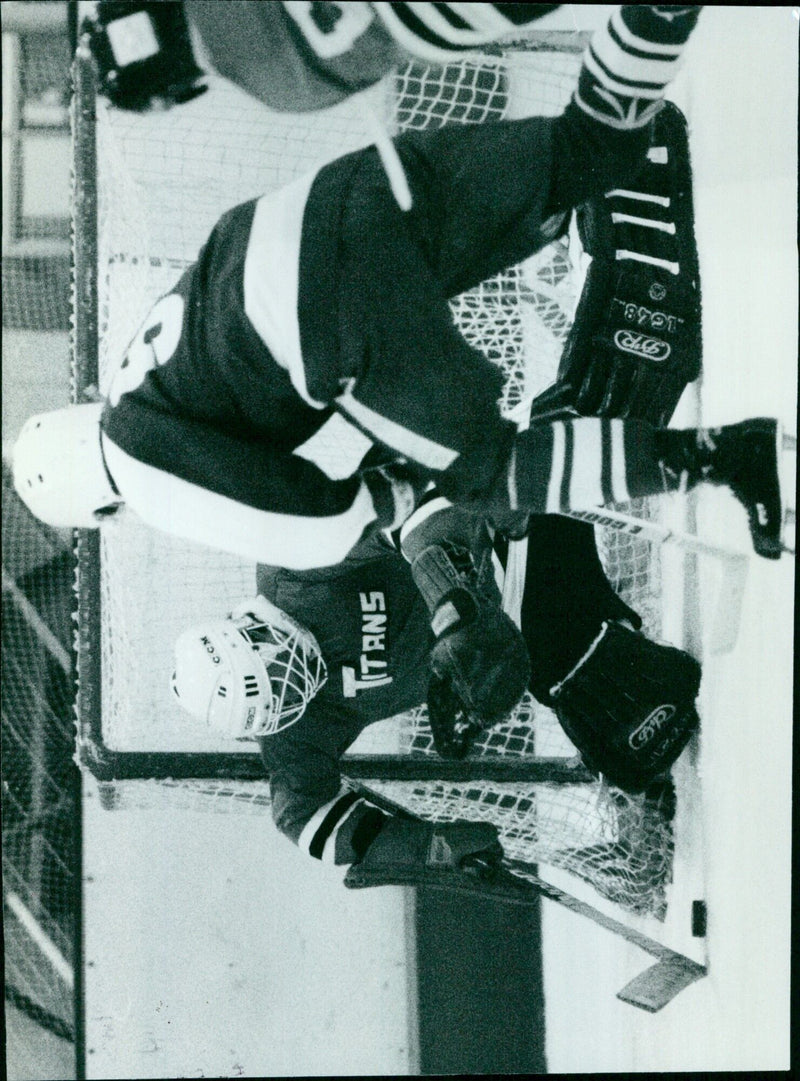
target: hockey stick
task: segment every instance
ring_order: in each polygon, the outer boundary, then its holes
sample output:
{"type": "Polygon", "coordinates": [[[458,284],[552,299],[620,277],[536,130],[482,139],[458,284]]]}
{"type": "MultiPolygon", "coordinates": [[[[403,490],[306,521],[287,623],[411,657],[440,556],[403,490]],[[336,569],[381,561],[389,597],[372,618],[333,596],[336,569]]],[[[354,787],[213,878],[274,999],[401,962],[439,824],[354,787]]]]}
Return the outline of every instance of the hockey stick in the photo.
{"type": "MultiPolygon", "coordinates": [[[[664,521],[647,519],[614,509],[599,507],[595,509],[564,511],[565,516],[599,527],[617,531],[633,538],[660,545],[668,543],[688,554],[713,558],[720,572],[705,636],[705,649],[712,654],[729,653],[736,644],[741,616],[741,609],[749,567],[750,555],[717,543],[706,541],[694,533],[669,525],[664,521]]],[[[515,407],[509,416],[523,429],[529,425],[533,404],[537,421],[549,421],[577,415],[566,404],[569,388],[557,382],[532,400],[526,399],[515,407]]],[[[509,543],[504,592],[504,608],[514,619],[518,617],[524,583],[527,548],[525,539],[509,543]]],[[[683,497],[689,501],[697,499],[693,491],[683,497]]],[[[695,521],[692,509],[683,518],[695,521]]]]}
{"type": "MultiPolygon", "coordinates": [[[[710,654],[722,654],[730,652],[736,644],[741,617],[741,609],[749,567],[750,557],[743,553],[705,541],[695,535],[669,526],[664,523],[640,518],[614,510],[603,508],[596,511],[570,511],[567,516],[593,525],[616,530],[634,538],[658,544],[669,542],[687,553],[713,557],[720,572],[715,597],[707,623],[705,647],[710,654]]],[[[527,556],[527,540],[510,542],[506,570],[506,584],[504,588],[504,608],[514,619],[521,602],[527,556]]]]}
{"type": "MultiPolygon", "coordinates": [[[[567,893],[540,877],[537,866],[505,856],[499,867],[477,859],[472,860],[463,872],[476,878],[468,892],[504,903],[523,905],[536,903],[538,898],[544,897],[614,933],[656,958],[656,963],[638,975],[616,994],[619,999],[646,1011],[655,1012],[664,1007],[684,988],[707,974],[706,967],[567,893]]],[[[348,785],[370,803],[389,814],[421,821],[419,816],[374,790],[365,782],[354,782],[348,779],[348,785]]],[[[444,884],[439,888],[452,889],[456,887],[444,884]]],[[[425,883],[431,889],[432,883],[425,883]]]]}

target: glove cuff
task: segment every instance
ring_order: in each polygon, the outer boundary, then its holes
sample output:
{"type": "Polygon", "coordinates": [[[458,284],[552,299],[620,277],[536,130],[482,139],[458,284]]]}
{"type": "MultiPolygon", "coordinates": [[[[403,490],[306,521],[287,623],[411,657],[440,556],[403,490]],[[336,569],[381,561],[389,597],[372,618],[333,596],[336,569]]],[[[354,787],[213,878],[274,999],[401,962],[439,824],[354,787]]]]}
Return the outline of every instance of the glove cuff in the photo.
{"type": "Polygon", "coordinates": [[[422,550],[412,563],[412,576],[431,614],[435,614],[444,601],[455,591],[467,592],[467,585],[477,585],[477,574],[471,554],[468,549],[447,543],[431,545],[422,550]]]}

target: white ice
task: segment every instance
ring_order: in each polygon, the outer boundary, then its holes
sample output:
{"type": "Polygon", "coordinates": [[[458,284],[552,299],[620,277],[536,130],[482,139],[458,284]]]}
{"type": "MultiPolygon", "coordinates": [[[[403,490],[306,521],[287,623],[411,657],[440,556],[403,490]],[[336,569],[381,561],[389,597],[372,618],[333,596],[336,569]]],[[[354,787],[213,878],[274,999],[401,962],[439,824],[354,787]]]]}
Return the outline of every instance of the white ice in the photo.
{"type": "MultiPolygon", "coordinates": [[[[657,1014],[644,1013],[615,999],[616,991],[651,963],[649,956],[551,904],[544,907],[544,941],[548,1068],[558,1072],[787,1069],[789,1064],[789,1015],[792,702],[794,563],[786,556],[777,564],[751,558],[737,645],[728,655],[705,658],[701,705],[702,719],[699,758],[702,794],[699,827],[703,840],[704,895],[710,912],[707,945],[710,972],[657,1014]]],[[[797,131],[798,8],[707,6],[687,51],[687,64],[673,95],[689,118],[703,298],[704,373],[701,392],[702,420],[711,425],[753,416],[775,415],[796,433],[797,371],[797,131]]],[[[728,494],[712,489],[700,502],[700,532],[745,550],[749,544],[743,513],[728,494]]],[[[704,602],[708,600],[708,570],[703,572],[704,602]]]]}

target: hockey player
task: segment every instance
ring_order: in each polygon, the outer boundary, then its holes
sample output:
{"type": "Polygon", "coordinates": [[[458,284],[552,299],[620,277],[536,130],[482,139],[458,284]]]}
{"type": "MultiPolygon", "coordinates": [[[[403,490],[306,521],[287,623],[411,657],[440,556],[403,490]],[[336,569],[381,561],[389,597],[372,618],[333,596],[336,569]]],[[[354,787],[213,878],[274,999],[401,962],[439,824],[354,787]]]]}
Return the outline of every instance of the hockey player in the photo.
{"type": "Polygon", "coordinates": [[[533,520],[520,633],[502,611],[488,532],[470,515],[434,494],[410,517],[399,534],[402,556],[384,536],[372,537],[337,568],[299,572],[260,566],[257,573],[258,597],[239,606],[230,619],[189,628],[177,641],[173,689],[183,707],[212,731],[233,738],[257,738],[270,780],[273,816],[280,831],[314,858],[353,866],[347,885],[451,881],[463,859],[499,857],[496,830],[485,823],[428,824],[389,817],[342,784],[340,757],[366,725],[426,703],[435,744],[443,755],[461,757],[477,731],[504,719],[528,685],[539,700],[553,706],[574,742],[594,767],[619,786],[640,792],[669,768],[698,724],[694,704],[699,685],[700,666],[684,652],[651,642],[637,630],[642,621],[613,593],[582,524],[562,518],[533,520]]]}
{"type": "Polygon", "coordinates": [[[760,420],[704,433],[656,430],[645,422],[583,417],[533,425],[522,433],[496,409],[501,374],[455,330],[446,299],[535,252],[558,233],[570,208],[620,182],[640,165],[649,144],[650,128],[697,16],[697,9],[632,6],[618,11],[587,53],[573,99],[562,115],[402,135],[395,143],[413,194],[413,207],[404,215],[394,201],[374,149],[349,154],[273,194],[235,208],[219,220],[197,262],[156,305],[124,357],[105,408],[94,402],[34,418],[22,432],[14,454],[15,485],[32,512],[54,525],[91,526],[124,504],[157,528],[262,562],[301,569],[338,563],[365,535],[401,524],[432,477],[445,496],[504,526],[521,513],[564,513],[693,484],[700,480],[729,485],[748,510],[756,551],[772,558],[780,553],[781,506],[776,469],[775,422],[760,420]],[[310,451],[310,437],[343,418],[384,451],[375,469],[369,455],[344,479],[333,480],[310,451]],[[409,466],[386,469],[386,451],[409,466]]]}
{"type": "Polygon", "coordinates": [[[99,0],[96,19],[87,20],[84,28],[98,67],[100,87],[116,107],[138,111],[184,103],[205,90],[205,72],[214,70],[271,108],[293,112],[325,108],[377,82],[394,67],[413,58],[442,64],[536,22],[559,6],[504,3],[415,3],[319,2],[313,3],[200,0],[156,0],[99,0]]]}

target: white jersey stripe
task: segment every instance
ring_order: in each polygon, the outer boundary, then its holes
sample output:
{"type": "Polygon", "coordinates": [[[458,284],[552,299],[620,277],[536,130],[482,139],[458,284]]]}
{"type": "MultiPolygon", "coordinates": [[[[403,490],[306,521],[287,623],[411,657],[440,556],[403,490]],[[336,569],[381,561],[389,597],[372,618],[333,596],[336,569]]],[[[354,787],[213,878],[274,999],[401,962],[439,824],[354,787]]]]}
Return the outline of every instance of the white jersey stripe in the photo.
{"type": "Polygon", "coordinates": [[[497,34],[508,30],[510,25],[507,20],[500,17],[492,4],[447,5],[453,11],[460,6],[462,10],[456,13],[468,24],[464,27],[456,26],[437,10],[437,4],[426,2],[416,2],[412,1],[404,4],[427,28],[441,40],[453,46],[472,47],[492,40],[497,34]],[[494,13],[494,19],[488,20],[484,17],[490,13],[494,13]]]}
{"type": "MultiPolygon", "coordinates": [[[[460,51],[474,48],[493,39],[496,35],[488,32],[470,30],[459,30],[448,23],[447,36],[440,39],[447,44],[437,44],[426,40],[407,27],[405,23],[396,13],[394,3],[376,1],[372,7],[380,17],[393,39],[402,47],[415,57],[437,63],[452,63],[458,56],[460,51]]],[[[426,17],[422,20],[427,24],[430,20],[426,17]]]]}
{"type": "Polygon", "coordinates": [[[505,33],[515,29],[515,24],[505,17],[502,11],[502,6],[494,3],[485,3],[477,4],[469,0],[469,2],[450,2],[448,8],[477,30],[482,30],[493,35],[505,33]]]}
{"type": "Polygon", "coordinates": [[[411,459],[435,471],[444,471],[460,456],[458,451],[438,443],[395,422],[371,409],[353,397],[352,393],[348,391],[336,398],[336,403],[359,424],[370,432],[379,440],[411,459]]]}
{"type": "Polygon", "coordinates": [[[128,455],[103,433],[103,449],[109,469],[127,505],[147,524],[190,541],[233,553],[254,562],[302,570],[339,563],[359,539],[364,531],[377,517],[370,492],[362,482],[355,499],[345,512],[335,516],[303,517],[254,508],[146,464],[128,455]]]}
{"type": "Polygon", "coordinates": [[[325,403],[316,401],[308,392],[301,349],[298,313],[300,247],[304,210],[316,171],[297,179],[282,189],[264,196],[258,200],[250,233],[244,267],[244,303],[246,315],[278,364],[288,372],[294,389],[312,407],[323,408],[325,403]]]}

